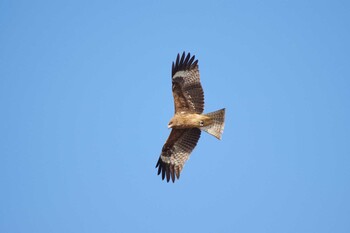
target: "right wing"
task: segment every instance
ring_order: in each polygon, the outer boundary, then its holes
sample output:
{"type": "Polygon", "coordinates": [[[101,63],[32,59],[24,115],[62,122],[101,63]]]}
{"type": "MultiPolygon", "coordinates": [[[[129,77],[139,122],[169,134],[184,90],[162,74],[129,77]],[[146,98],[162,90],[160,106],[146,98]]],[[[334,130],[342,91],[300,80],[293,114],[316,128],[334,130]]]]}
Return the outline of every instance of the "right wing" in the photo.
{"type": "Polygon", "coordinates": [[[171,176],[172,181],[175,182],[175,174],[177,179],[179,179],[181,170],[182,170],[185,163],[188,159],[192,151],[196,146],[201,134],[201,130],[197,128],[192,128],[190,129],[172,129],[172,130],[167,140],[162,149],[162,151],[158,161],[156,165],[156,169],[158,166],[158,175],[162,172],[162,181],[166,177],[167,182],[169,182],[171,176]]]}

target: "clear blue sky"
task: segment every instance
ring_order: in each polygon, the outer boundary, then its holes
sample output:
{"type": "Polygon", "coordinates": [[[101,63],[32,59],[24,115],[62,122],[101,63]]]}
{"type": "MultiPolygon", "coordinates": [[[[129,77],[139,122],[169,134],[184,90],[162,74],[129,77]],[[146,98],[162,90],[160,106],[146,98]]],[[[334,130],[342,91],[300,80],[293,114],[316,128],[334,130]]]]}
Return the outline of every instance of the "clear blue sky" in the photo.
{"type": "Polygon", "coordinates": [[[260,232],[273,233],[350,232],[350,32],[350,1],[130,1],[18,1],[2,0],[0,6],[0,232],[12,233],[23,232],[47,233],[56,232],[153,232],[251,233],[260,232]],[[204,133],[186,165],[179,181],[174,184],[164,182],[156,173],[155,165],[168,133],[167,124],[174,111],[171,89],[171,63],[181,51],[192,52],[198,59],[206,101],[205,112],[227,107],[226,124],[222,142],[204,133]]]}

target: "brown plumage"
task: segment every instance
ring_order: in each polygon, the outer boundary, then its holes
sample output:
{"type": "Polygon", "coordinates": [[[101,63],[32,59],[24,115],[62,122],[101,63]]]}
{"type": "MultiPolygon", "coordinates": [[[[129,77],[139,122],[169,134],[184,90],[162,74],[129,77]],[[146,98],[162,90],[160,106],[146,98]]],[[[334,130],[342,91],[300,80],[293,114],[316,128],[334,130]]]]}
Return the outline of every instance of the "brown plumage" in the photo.
{"type": "Polygon", "coordinates": [[[166,179],[168,183],[170,179],[174,182],[176,177],[178,179],[185,163],[188,159],[192,151],[196,146],[201,134],[201,130],[205,131],[219,139],[220,139],[224,129],[225,109],[220,110],[206,114],[202,114],[204,110],[204,93],[200,81],[200,77],[198,67],[198,60],[195,60],[195,56],[191,56],[189,52],[187,55],[183,52],[182,56],[178,55],[175,63],[172,64],[172,89],[174,100],[175,110],[175,114],[168,124],[168,128],[173,128],[167,140],[162,149],[161,154],[155,168],[158,168],[158,175],[162,173],[162,179],[166,179]]]}

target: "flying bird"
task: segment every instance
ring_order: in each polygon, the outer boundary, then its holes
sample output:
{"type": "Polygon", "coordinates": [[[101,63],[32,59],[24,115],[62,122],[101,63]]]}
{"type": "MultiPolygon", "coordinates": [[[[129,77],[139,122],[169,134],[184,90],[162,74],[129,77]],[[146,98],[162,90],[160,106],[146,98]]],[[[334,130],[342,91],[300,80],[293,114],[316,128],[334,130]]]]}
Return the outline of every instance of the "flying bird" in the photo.
{"type": "Polygon", "coordinates": [[[162,149],[159,159],[156,165],[158,169],[158,175],[162,173],[162,180],[166,179],[168,183],[170,179],[175,183],[175,176],[178,180],[182,170],[192,151],[196,146],[201,134],[202,130],[220,139],[224,129],[225,109],[220,110],[206,114],[202,114],[204,110],[204,93],[200,82],[200,78],[198,66],[198,60],[195,60],[195,56],[191,57],[190,52],[186,55],[184,51],[182,55],[178,54],[175,62],[172,63],[172,87],[175,109],[175,113],[168,125],[172,130],[162,149]]]}

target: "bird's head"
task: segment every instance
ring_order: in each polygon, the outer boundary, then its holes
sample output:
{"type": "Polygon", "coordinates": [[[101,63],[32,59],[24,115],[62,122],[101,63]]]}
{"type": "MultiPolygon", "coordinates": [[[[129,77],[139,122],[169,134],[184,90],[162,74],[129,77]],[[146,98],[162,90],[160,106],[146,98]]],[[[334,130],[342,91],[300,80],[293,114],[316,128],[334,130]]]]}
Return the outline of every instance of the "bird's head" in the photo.
{"type": "Polygon", "coordinates": [[[174,122],[171,120],[168,124],[168,128],[172,128],[174,126],[174,122]]]}
{"type": "Polygon", "coordinates": [[[173,119],[172,117],[168,124],[168,127],[169,129],[177,126],[177,119],[175,117],[174,115],[173,119]]]}

